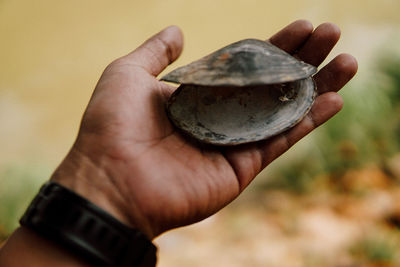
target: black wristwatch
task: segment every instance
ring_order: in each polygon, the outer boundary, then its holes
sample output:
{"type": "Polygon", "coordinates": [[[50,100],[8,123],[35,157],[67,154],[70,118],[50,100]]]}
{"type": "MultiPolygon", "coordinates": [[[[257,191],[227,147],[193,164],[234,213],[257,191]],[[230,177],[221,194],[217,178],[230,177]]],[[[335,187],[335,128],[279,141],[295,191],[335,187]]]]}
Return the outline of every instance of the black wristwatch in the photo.
{"type": "Polygon", "coordinates": [[[65,247],[74,253],[81,256],[94,266],[132,267],[136,266],[145,267],[152,267],[156,265],[156,248],[148,238],[138,230],[128,227],[97,206],[70,190],[54,182],[48,182],[42,186],[38,194],[33,200],[20,220],[20,224],[53,241],[65,247]]]}

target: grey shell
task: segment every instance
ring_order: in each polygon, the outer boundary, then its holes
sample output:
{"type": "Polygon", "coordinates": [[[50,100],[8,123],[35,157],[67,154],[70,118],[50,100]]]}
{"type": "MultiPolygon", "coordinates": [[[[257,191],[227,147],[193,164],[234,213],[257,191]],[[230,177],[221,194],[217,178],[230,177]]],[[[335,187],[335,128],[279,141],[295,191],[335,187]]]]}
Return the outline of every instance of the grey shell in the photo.
{"type": "Polygon", "coordinates": [[[296,125],[309,111],[316,96],[316,86],[311,76],[317,71],[315,67],[298,60],[280,49],[267,42],[253,39],[246,39],[227,46],[201,59],[175,70],[165,76],[161,79],[181,84],[169,99],[167,106],[167,114],[174,125],[193,137],[203,142],[218,145],[234,145],[262,140],[278,134],[296,125]]]}
{"type": "Polygon", "coordinates": [[[316,72],[316,68],[313,66],[298,60],[287,53],[268,42],[254,39],[246,39],[227,46],[201,59],[179,68],[165,75],[161,80],[182,84],[192,84],[208,86],[241,86],[267,84],[283,83],[306,78],[311,76],[316,72]]]}

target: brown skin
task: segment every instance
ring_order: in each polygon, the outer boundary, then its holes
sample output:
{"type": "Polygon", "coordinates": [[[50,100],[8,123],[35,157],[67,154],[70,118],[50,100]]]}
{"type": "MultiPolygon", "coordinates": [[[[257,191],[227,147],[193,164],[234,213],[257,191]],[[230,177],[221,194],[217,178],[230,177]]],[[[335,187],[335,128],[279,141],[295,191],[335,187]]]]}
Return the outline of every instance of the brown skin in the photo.
{"type": "MultiPolygon", "coordinates": [[[[339,55],[318,72],[314,77],[320,92],[310,113],[293,129],[269,140],[235,147],[224,148],[201,145],[185,138],[170,123],[164,112],[164,104],[175,88],[157,80],[156,76],[180,55],[183,46],[181,31],[176,27],[168,27],[147,41],[133,52],[111,63],[104,72],[97,85],[83,118],[78,137],[70,152],[50,179],[66,186],[92,201],[126,224],[141,230],[151,239],[168,230],[199,221],[215,213],[236,198],[256,176],[263,169],[303,137],[338,112],[342,106],[342,99],[337,93],[357,72],[357,62],[352,56],[345,54],[339,55]]],[[[317,66],[324,60],[339,39],[340,31],[334,24],[326,23],[314,29],[309,21],[295,21],[270,38],[271,42],[304,61],[317,66]]],[[[52,246],[28,230],[21,228],[15,232],[0,253],[0,265],[7,263],[11,266],[35,266],[22,264],[29,258],[31,263],[40,261],[39,266],[85,266],[80,261],[59,248],[52,246]],[[12,255],[29,248],[30,242],[35,243],[35,251],[12,265],[12,255]],[[62,256],[65,261],[55,261],[48,251],[54,251],[62,256]]]]}

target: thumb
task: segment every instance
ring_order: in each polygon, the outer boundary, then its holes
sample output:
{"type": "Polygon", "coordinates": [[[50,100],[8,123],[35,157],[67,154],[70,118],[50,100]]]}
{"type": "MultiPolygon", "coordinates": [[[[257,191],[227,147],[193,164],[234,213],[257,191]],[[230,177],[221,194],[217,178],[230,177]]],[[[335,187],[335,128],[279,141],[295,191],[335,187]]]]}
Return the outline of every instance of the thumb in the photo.
{"type": "Polygon", "coordinates": [[[129,64],[133,64],[141,67],[153,76],[157,76],[163,70],[171,63],[177,59],[181,53],[183,46],[183,38],[181,30],[176,26],[169,26],[146,41],[142,45],[132,52],[121,59],[128,62],[129,64]]]}

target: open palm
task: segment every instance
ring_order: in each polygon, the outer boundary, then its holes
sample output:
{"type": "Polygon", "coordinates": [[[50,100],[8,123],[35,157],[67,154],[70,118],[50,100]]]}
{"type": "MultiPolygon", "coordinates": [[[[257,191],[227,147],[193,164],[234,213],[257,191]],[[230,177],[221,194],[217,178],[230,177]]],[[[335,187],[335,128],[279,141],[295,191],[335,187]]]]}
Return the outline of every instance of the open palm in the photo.
{"type": "MultiPolygon", "coordinates": [[[[346,84],[356,73],[357,63],[352,56],[344,54],[338,56],[318,72],[315,76],[319,94],[311,111],[296,127],[269,140],[232,147],[218,147],[200,144],[183,136],[171,124],[165,113],[165,102],[175,88],[157,80],[156,76],[180,55],[183,45],[180,30],[176,27],[169,27],[151,38],[130,54],[115,61],[107,67],[98,83],[84,116],[78,137],[71,151],[52,177],[52,179],[74,189],[108,211],[126,224],[139,228],[152,238],[169,229],[201,220],[214,213],[236,198],[264,167],[283,153],[304,136],[338,112],[342,106],[342,99],[336,92],[346,84]]],[[[340,30],[333,24],[322,24],[313,31],[312,25],[306,21],[296,21],[270,38],[270,42],[308,63],[317,66],[322,62],[339,39],[340,30]]]]}

